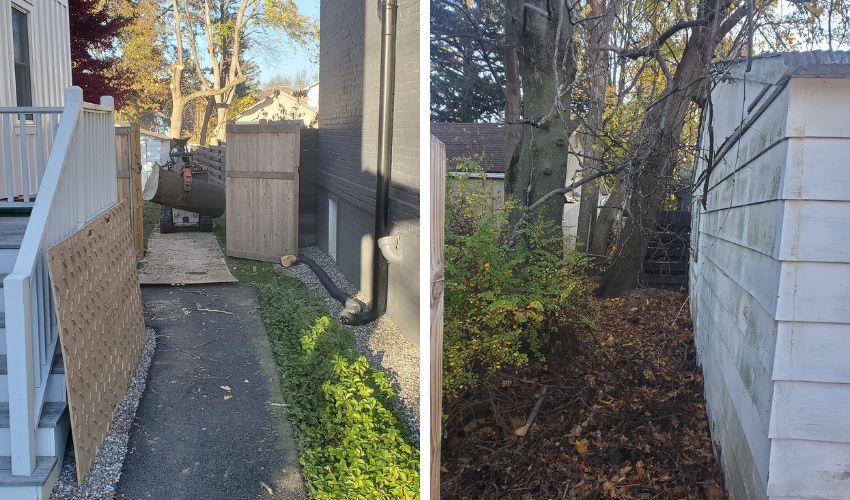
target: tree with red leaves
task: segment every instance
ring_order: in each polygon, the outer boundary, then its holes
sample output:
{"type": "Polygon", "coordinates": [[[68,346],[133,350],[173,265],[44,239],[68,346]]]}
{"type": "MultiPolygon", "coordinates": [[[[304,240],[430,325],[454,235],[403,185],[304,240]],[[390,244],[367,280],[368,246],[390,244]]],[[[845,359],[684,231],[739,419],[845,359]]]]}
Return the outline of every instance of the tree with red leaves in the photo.
{"type": "Polygon", "coordinates": [[[69,5],[71,57],[72,63],[72,83],[82,88],[85,100],[89,102],[99,102],[100,96],[114,96],[116,107],[120,107],[127,88],[121,80],[120,76],[113,73],[112,67],[117,58],[114,54],[115,45],[121,30],[127,26],[131,20],[124,17],[110,15],[105,6],[101,7],[97,0],[70,0],[69,5]]]}

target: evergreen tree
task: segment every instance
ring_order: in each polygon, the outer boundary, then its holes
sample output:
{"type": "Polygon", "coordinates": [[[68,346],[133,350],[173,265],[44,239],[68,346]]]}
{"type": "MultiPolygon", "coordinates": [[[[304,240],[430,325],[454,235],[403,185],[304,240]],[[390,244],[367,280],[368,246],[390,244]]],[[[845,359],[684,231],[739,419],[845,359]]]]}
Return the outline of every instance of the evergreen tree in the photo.
{"type": "Polygon", "coordinates": [[[431,0],[431,44],[430,48],[431,78],[431,120],[438,122],[458,122],[495,121],[502,118],[505,104],[504,88],[505,84],[503,44],[504,40],[503,27],[504,3],[497,0],[431,0]]]}

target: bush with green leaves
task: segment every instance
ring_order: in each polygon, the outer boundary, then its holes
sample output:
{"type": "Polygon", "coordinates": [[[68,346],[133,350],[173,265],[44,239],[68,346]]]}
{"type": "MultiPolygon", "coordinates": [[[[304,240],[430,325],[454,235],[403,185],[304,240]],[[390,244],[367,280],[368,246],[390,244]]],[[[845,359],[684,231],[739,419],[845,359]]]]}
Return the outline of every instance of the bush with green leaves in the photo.
{"type": "Polygon", "coordinates": [[[481,377],[503,368],[524,366],[532,359],[543,359],[543,346],[550,340],[550,333],[568,324],[579,326],[588,322],[591,290],[588,259],[577,253],[563,255],[561,228],[538,222],[525,222],[512,237],[512,244],[506,241],[505,231],[510,228],[508,213],[513,204],[509,202],[506,210],[484,212],[480,195],[462,200],[447,200],[448,207],[465,206],[464,210],[447,210],[445,259],[446,264],[444,335],[444,392],[452,397],[465,389],[474,387],[481,377]],[[480,214],[471,219],[467,214],[480,214]]]}
{"type": "Polygon", "coordinates": [[[352,333],[332,319],[326,305],[298,281],[289,279],[286,287],[270,283],[260,285],[261,310],[281,372],[281,383],[301,452],[301,460],[309,495],[317,499],[349,498],[354,499],[390,498],[412,499],[419,497],[419,454],[404,423],[392,410],[395,394],[385,374],[370,367],[366,359],[355,352],[352,333]]]}

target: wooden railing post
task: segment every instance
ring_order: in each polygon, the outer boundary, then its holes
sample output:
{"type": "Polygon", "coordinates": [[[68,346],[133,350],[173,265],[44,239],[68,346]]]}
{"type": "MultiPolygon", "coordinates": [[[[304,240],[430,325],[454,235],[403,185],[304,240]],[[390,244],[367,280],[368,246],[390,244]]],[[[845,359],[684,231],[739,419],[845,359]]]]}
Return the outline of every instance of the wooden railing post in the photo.
{"type": "Polygon", "coordinates": [[[7,374],[9,397],[9,419],[12,475],[31,475],[36,463],[35,442],[36,423],[31,416],[35,409],[35,388],[33,372],[33,335],[31,293],[30,294],[31,281],[29,276],[21,279],[11,275],[4,283],[8,309],[6,313],[7,374]]]}

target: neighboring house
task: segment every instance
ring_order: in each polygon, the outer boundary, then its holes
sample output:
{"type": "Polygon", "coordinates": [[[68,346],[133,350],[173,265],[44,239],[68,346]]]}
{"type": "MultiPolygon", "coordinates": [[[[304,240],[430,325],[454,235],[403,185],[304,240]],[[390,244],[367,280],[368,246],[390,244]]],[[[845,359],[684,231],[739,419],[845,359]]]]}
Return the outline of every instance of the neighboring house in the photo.
{"type": "Polygon", "coordinates": [[[59,338],[47,264],[47,250],[81,228],[117,201],[117,190],[114,117],[111,98],[103,98],[99,106],[82,102],[82,90],[71,85],[71,72],[68,9],[67,0],[0,0],[0,499],[47,499],[61,467],[70,428],[65,375],[58,345],[59,338]]]}
{"type": "Polygon", "coordinates": [[[319,81],[317,81],[305,87],[304,92],[306,93],[307,101],[306,101],[308,105],[317,110],[319,109],[319,100],[320,96],[319,85],[319,81]]]}
{"type": "Polygon", "coordinates": [[[153,163],[164,164],[170,160],[170,138],[166,135],[143,129],[140,131],[141,153],[141,161],[142,165],[153,163]]]}
{"type": "MultiPolygon", "coordinates": [[[[714,66],[718,71],[728,67],[729,74],[716,76],[710,84],[715,154],[701,154],[695,175],[697,182],[692,207],[690,300],[698,358],[703,370],[706,404],[713,437],[731,499],[850,498],[850,200],[850,52],[821,52],[769,54],[753,58],[750,72],[745,61],[714,66]],[[707,157],[716,159],[704,190],[707,157]]],[[[708,122],[704,124],[702,145],[707,145],[708,122]]]]}
{"type": "MultiPolygon", "coordinates": [[[[430,125],[432,135],[438,138],[445,146],[448,176],[453,178],[485,176],[485,187],[494,209],[503,206],[506,197],[505,176],[508,167],[505,153],[506,131],[504,125],[496,123],[434,123],[430,125]],[[474,163],[481,168],[482,172],[468,172],[469,163],[474,163]]],[[[566,249],[575,248],[576,229],[578,222],[581,187],[564,196],[563,226],[566,249]]],[[[581,168],[579,157],[583,150],[579,126],[575,121],[572,125],[573,130],[569,142],[569,151],[578,154],[567,154],[567,185],[578,179],[578,173],[581,168]]],[[[607,195],[603,192],[599,205],[603,204],[607,195]]]]}
{"type": "MultiPolygon", "coordinates": [[[[320,91],[321,97],[318,158],[318,168],[316,172],[319,246],[334,259],[347,278],[368,296],[372,288],[372,256],[375,202],[381,51],[381,11],[372,0],[323,0],[321,4],[320,91]]],[[[401,262],[390,265],[388,314],[399,326],[407,341],[419,345],[419,211],[419,161],[419,0],[398,0],[398,12],[394,122],[392,148],[392,180],[389,203],[391,235],[398,235],[401,262]]]]}
{"type": "Polygon", "coordinates": [[[262,120],[272,122],[290,120],[302,120],[307,127],[318,127],[319,110],[309,103],[309,94],[302,91],[297,96],[276,89],[273,93],[247,108],[233,119],[238,123],[250,123],[262,120]]]}
{"type": "Polygon", "coordinates": [[[443,123],[431,122],[430,133],[444,144],[446,156],[446,171],[450,180],[447,188],[452,189],[452,180],[464,178],[481,178],[490,206],[495,209],[501,208],[506,200],[505,185],[505,126],[497,123],[443,123]]]}

